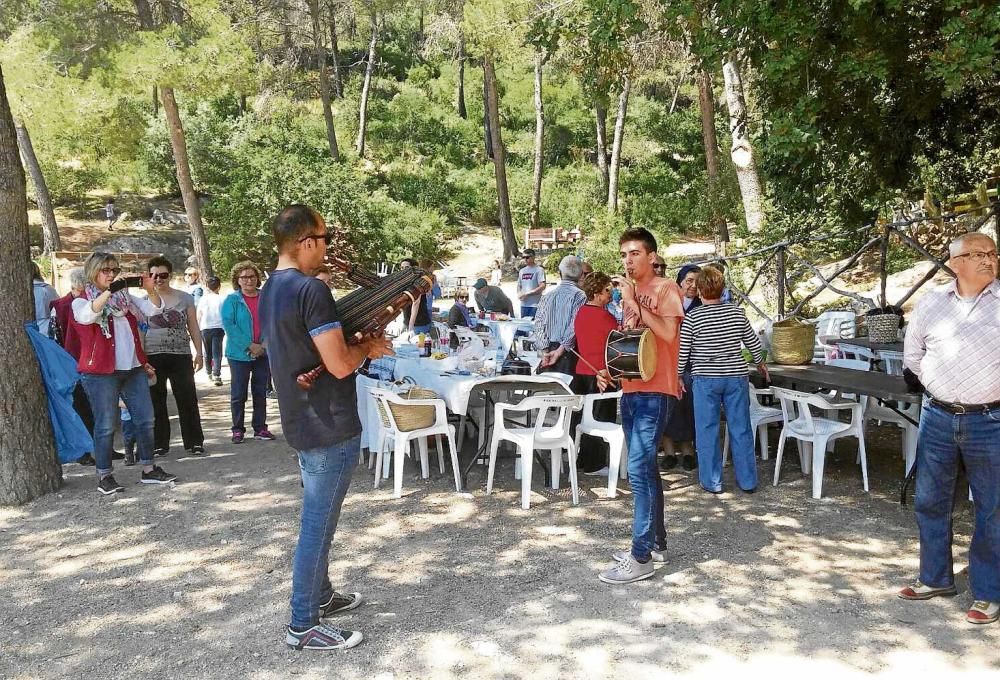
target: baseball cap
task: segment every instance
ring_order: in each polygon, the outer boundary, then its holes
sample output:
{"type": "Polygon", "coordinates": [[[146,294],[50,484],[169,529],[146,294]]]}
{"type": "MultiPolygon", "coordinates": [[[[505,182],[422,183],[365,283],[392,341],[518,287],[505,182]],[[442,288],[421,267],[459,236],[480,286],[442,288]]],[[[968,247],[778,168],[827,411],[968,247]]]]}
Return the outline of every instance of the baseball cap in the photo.
{"type": "Polygon", "coordinates": [[[489,285],[485,278],[479,278],[473,285],[473,289],[481,289],[489,285]]]}

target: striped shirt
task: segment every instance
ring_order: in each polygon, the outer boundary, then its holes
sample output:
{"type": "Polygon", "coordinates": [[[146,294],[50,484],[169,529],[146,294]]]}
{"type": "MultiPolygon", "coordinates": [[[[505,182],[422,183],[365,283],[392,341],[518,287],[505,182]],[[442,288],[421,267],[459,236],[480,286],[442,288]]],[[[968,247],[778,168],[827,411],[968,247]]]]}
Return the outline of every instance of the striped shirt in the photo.
{"type": "Polygon", "coordinates": [[[681,374],[688,367],[692,375],[707,377],[735,377],[748,375],[748,365],[742,353],[744,345],[751,353],[755,364],[763,361],[761,342],[749,322],[743,309],[730,303],[719,303],[702,305],[688,313],[681,326],[678,370],[681,374]]]}
{"type": "Polygon", "coordinates": [[[969,404],[984,404],[1000,401],[1000,286],[1000,282],[994,281],[976,297],[966,300],[959,296],[956,281],[928,293],[920,300],[911,314],[905,338],[904,363],[921,381],[930,395],[945,402],[969,404]]]}
{"type": "Polygon", "coordinates": [[[556,288],[543,296],[534,318],[533,336],[537,346],[546,349],[550,343],[556,342],[565,348],[575,348],[575,335],[574,322],[578,311],[586,302],[586,296],[574,281],[563,279],[556,288]]]}

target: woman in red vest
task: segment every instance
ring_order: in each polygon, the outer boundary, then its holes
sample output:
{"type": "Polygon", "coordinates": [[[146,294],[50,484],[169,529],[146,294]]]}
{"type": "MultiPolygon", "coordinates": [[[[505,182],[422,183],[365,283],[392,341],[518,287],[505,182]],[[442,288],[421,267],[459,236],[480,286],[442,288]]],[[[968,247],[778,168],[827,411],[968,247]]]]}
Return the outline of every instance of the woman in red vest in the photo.
{"type": "Polygon", "coordinates": [[[162,310],[162,302],[150,277],[142,275],[142,286],[148,294],[148,299],[134,296],[127,291],[128,280],[119,277],[121,270],[115,255],[96,251],[85,261],[84,272],[87,282],[83,294],[72,302],[72,308],[80,340],[78,368],[95,420],[94,434],[99,492],[107,496],[125,490],[113,477],[112,444],[116,424],[119,419],[119,399],[123,399],[131,415],[139,460],[142,467],[140,482],[146,484],[168,484],[177,478],[153,464],[153,410],[148,385],[155,374],[143,350],[136,317],[137,311],[149,316],[162,310]]]}

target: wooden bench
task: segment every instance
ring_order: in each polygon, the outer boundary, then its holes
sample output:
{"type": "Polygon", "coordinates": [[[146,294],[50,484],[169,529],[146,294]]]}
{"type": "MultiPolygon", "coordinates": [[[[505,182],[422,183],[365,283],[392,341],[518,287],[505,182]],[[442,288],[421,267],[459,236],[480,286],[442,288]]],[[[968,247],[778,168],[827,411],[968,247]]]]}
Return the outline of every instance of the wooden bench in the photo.
{"type": "Polygon", "coordinates": [[[580,241],[581,237],[581,233],[579,229],[566,230],[567,229],[546,228],[548,229],[525,229],[524,247],[529,248],[556,248],[561,246],[574,245],[580,241]]]}

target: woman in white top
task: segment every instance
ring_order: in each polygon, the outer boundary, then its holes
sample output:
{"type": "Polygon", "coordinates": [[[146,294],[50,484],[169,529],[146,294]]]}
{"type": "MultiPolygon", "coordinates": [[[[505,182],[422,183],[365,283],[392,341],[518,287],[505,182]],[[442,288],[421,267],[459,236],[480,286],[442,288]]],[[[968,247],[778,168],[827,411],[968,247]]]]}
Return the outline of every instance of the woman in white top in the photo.
{"type": "Polygon", "coordinates": [[[223,340],[225,334],[222,321],[221,309],[223,300],[220,294],[221,279],[215,276],[209,276],[205,282],[207,289],[197,304],[197,315],[198,325],[202,333],[205,357],[205,371],[210,378],[214,378],[214,383],[217,387],[222,385],[221,374],[221,365],[223,354],[223,340]]]}
{"type": "Polygon", "coordinates": [[[78,368],[94,417],[95,458],[99,492],[107,496],[125,490],[112,476],[112,447],[114,432],[120,416],[119,399],[124,401],[130,413],[142,470],[140,482],[150,484],[172,483],[176,478],[153,463],[153,409],[147,380],[156,374],[148,362],[139,337],[135,312],[151,316],[162,311],[163,305],[150,276],[141,276],[141,282],[149,297],[141,299],[127,292],[128,280],[119,277],[121,270],[115,255],[103,252],[95,252],[89,256],[84,266],[87,282],[83,295],[73,300],[72,309],[81,343],[81,351],[78,368]]]}
{"type": "Polygon", "coordinates": [[[490,285],[495,286],[500,286],[502,277],[502,265],[500,260],[494,260],[493,267],[490,274],[490,285]]]}

